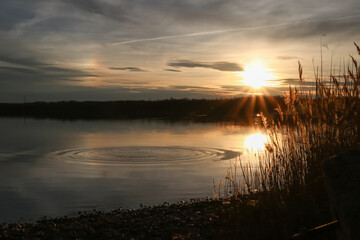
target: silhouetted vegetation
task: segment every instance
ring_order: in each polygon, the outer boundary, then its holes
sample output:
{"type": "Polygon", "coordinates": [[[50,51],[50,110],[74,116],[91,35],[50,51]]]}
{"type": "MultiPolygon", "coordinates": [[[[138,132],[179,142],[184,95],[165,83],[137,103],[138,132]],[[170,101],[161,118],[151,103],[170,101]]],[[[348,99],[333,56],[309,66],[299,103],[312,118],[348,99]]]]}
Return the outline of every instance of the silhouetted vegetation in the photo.
{"type": "Polygon", "coordinates": [[[45,102],[23,103],[19,104],[11,103],[0,103],[0,116],[32,117],[37,118],[76,119],[125,119],[148,118],[157,118],[173,120],[221,121],[252,121],[254,113],[262,112],[265,114],[272,114],[278,103],[283,101],[283,97],[248,96],[239,98],[206,100],[207,99],[175,99],[152,101],[122,101],[100,102],[91,101],[81,102],[73,101],[51,102],[45,102]]]}
{"type": "MultiPolygon", "coordinates": [[[[266,239],[289,239],[294,232],[301,232],[302,228],[312,228],[334,220],[330,209],[322,168],[323,162],[330,157],[348,150],[360,149],[360,68],[355,58],[351,57],[351,62],[341,78],[330,73],[331,82],[326,84],[328,80],[315,73],[315,80],[317,84],[316,94],[301,89],[291,88],[284,94],[285,106],[277,106],[278,121],[273,121],[263,116],[263,122],[269,137],[265,152],[257,154],[255,158],[259,164],[254,169],[253,164],[244,163],[240,157],[225,179],[223,191],[216,193],[230,199],[242,201],[246,200],[261,211],[254,210],[251,218],[244,217],[245,208],[241,208],[229,213],[228,218],[224,227],[232,239],[266,239]],[[261,234],[247,231],[249,219],[263,231],[269,232],[261,234]],[[281,229],[281,237],[275,229],[281,229]],[[240,228],[244,231],[233,230],[240,228]],[[266,225],[273,226],[268,229],[266,225]],[[269,212],[271,217],[266,217],[269,212]]],[[[302,75],[302,67],[299,62],[299,78],[302,85],[305,81],[302,75]]],[[[336,235],[332,233],[329,237],[323,236],[313,239],[335,239],[336,235]]],[[[355,44],[359,53],[359,47],[355,44]]]]}

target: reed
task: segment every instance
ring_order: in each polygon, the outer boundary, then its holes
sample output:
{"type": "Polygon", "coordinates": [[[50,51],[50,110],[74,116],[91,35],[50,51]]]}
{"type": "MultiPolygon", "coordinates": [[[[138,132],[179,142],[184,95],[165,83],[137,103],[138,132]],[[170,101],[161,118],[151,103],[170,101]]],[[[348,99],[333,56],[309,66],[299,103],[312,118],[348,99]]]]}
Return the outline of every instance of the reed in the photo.
{"type": "MultiPolygon", "coordinates": [[[[331,220],[321,166],[324,160],[331,156],[350,149],[358,149],[360,145],[360,98],[359,94],[360,82],[360,67],[355,57],[350,56],[350,62],[343,74],[335,75],[332,69],[327,77],[322,77],[319,73],[315,72],[316,91],[306,87],[306,81],[303,76],[303,69],[300,63],[298,67],[300,87],[290,87],[284,93],[284,103],[280,103],[276,109],[276,118],[270,119],[262,115],[263,125],[267,129],[268,139],[265,152],[256,155],[260,165],[255,168],[249,164],[245,164],[240,157],[228,172],[221,191],[216,194],[233,201],[256,201],[258,206],[268,206],[282,212],[273,220],[279,222],[283,232],[287,237],[291,236],[291,232],[296,232],[302,227],[320,224],[331,220]]],[[[232,224],[244,221],[241,216],[230,216],[232,224]]],[[[355,43],[358,54],[360,55],[360,47],[355,43]]],[[[267,214],[261,213],[254,219],[261,219],[261,214],[267,214]]],[[[237,215],[242,215],[239,211],[237,215]]]]}

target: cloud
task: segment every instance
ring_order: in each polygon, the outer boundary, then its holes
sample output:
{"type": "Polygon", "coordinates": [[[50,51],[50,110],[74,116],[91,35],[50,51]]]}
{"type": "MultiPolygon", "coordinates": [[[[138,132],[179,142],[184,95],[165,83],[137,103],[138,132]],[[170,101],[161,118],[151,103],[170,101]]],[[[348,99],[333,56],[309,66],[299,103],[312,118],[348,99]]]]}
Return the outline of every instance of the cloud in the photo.
{"type": "Polygon", "coordinates": [[[32,69],[26,68],[14,67],[4,66],[0,66],[0,74],[3,71],[11,72],[16,73],[31,74],[35,74],[39,73],[39,71],[32,69]]]}
{"type": "Polygon", "coordinates": [[[176,61],[170,62],[169,61],[168,66],[177,67],[196,68],[207,68],[222,71],[229,71],[233,72],[242,71],[244,70],[242,66],[238,65],[237,63],[225,62],[199,62],[188,60],[178,60],[176,61]]]}
{"type": "MultiPolygon", "coordinates": [[[[314,87],[316,86],[316,82],[311,79],[308,81],[306,80],[300,83],[300,80],[297,78],[283,78],[285,79],[281,79],[273,80],[273,81],[281,85],[282,86],[286,87],[290,86],[295,87],[314,87]]],[[[329,83],[331,82],[327,81],[322,82],[326,85],[331,84],[329,83]]]]}
{"type": "Polygon", "coordinates": [[[357,27],[360,23],[360,14],[358,14],[335,17],[321,16],[307,19],[301,22],[300,21],[290,22],[281,26],[279,25],[278,27],[270,29],[264,29],[264,35],[275,39],[282,40],[303,39],[307,37],[319,36],[323,34],[333,35],[338,34],[341,38],[345,35],[348,36],[350,32],[356,32],[357,27]]]}
{"type": "Polygon", "coordinates": [[[183,91],[176,87],[162,87],[124,86],[102,87],[95,87],[72,85],[59,85],[55,87],[50,85],[30,85],[26,88],[11,88],[5,89],[0,87],[0,100],[3,102],[22,102],[25,95],[28,102],[39,101],[52,101],[73,100],[82,101],[93,100],[97,101],[120,100],[132,100],[155,99],[182,98],[186,97],[191,98],[217,98],[225,94],[221,89],[213,88],[206,89],[193,87],[186,89],[180,87],[183,91]]]}
{"type": "Polygon", "coordinates": [[[298,85],[300,84],[300,80],[297,78],[286,78],[282,79],[272,80],[275,82],[280,82],[281,84],[292,85],[298,85]]]}
{"type": "Polygon", "coordinates": [[[182,72],[182,71],[175,69],[164,69],[165,71],[174,72],[182,72]]]}
{"type": "Polygon", "coordinates": [[[11,30],[15,25],[27,20],[29,20],[35,17],[35,15],[32,10],[35,5],[36,7],[36,0],[30,2],[28,1],[24,1],[20,3],[19,1],[2,1],[1,3],[0,24],[0,30],[11,30]]]}
{"type": "Polygon", "coordinates": [[[122,22],[129,22],[130,20],[126,15],[126,11],[120,6],[103,2],[100,2],[96,0],[63,0],[63,2],[70,4],[76,7],[81,10],[94,14],[97,14],[103,16],[112,20],[114,20],[122,22]]]}
{"type": "Polygon", "coordinates": [[[245,93],[251,90],[251,87],[246,85],[221,85],[220,88],[229,92],[241,92],[245,93]]]}
{"type": "Polygon", "coordinates": [[[203,90],[213,90],[214,88],[205,87],[199,86],[194,86],[178,85],[171,85],[173,86],[169,86],[169,88],[179,90],[200,90],[198,89],[203,90]]]}
{"type": "Polygon", "coordinates": [[[244,95],[254,95],[252,94],[259,95],[282,95],[284,89],[282,88],[284,87],[279,87],[263,88],[255,89],[249,86],[245,85],[221,85],[220,87],[229,94],[231,95],[235,95],[239,96],[244,95]]]}
{"type": "Polygon", "coordinates": [[[185,95],[200,94],[204,96],[208,95],[207,96],[207,98],[211,98],[218,97],[228,96],[229,94],[234,95],[234,92],[232,92],[222,89],[224,88],[212,87],[195,86],[179,85],[172,85],[165,88],[162,88],[162,90],[171,91],[181,92],[187,94],[185,95]]]}
{"type": "Polygon", "coordinates": [[[300,59],[298,57],[294,56],[278,56],[277,59],[282,60],[287,60],[300,59]]]}
{"type": "Polygon", "coordinates": [[[147,70],[142,69],[138,67],[109,67],[109,69],[114,70],[127,70],[133,72],[147,72],[147,70]]]}
{"type": "Polygon", "coordinates": [[[117,85],[118,86],[120,84],[124,86],[130,86],[143,85],[147,85],[150,83],[146,81],[136,80],[120,79],[116,79],[114,80],[105,80],[101,81],[104,83],[108,83],[113,85],[117,85]]]}
{"type": "MultiPolygon", "coordinates": [[[[359,38],[360,13],[357,0],[349,0],[337,1],[333,0],[315,1],[300,0],[296,1],[272,0],[239,1],[203,0],[139,0],[135,1],[127,0],[118,1],[112,0],[14,0],[1,2],[0,19],[0,70],[0,91],[11,98],[11,91],[29,96],[28,92],[52,98],[58,94],[59,99],[81,97],[91,99],[107,99],[111,86],[125,86],[112,95],[116,98],[134,98],[127,91],[142,92],[135,97],[145,99],[150,97],[154,99],[173,96],[186,97],[200,96],[200,89],[188,86],[174,86],[162,89],[153,89],[168,84],[166,77],[173,76],[172,85],[187,85],[198,79],[197,83],[212,86],[217,83],[216,76],[210,72],[208,76],[202,73],[198,76],[192,75],[175,74],[190,68],[213,69],[219,71],[242,71],[242,66],[256,54],[264,50],[263,58],[279,56],[277,60],[291,61],[297,57],[310,60],[313,55],[318,53],[319,36],[324,33],[329,34],[323,40],[332,48],[337,46],[340,52],[346,54],[350,51],[345,49],[346,39],[351,42],[359,38]],[[142,74],[141,63],[147,62],[148,69],[158,69],[165,59],[170,59],[162,70],[162,74],[156,73],[142,74]],[[77,81],[82,84],[94,83],[94,88],[76,87],[70,81],[77,81]],[[120,73],[130,79],[116,79],[115,73],[120,73]],[[112,71],[107,75],[109,66],[113,66],[112,71]],[[71,84],[65,88],[58,88],[66,84],[71,84]],[[100,85],[110,88],[101,89],[100,85]]],[[[235,85],[226,89],[215,89],[201,90],[201,96],[219,96],[221,91],[240,92],[235,85]]],[[[280,79],[277,83],[283,88],[298,83],[296,79],[280,79]]],[[[221,84],[228,84],[234,81],[230,75],[221,84]]],[[[286,70],[279,65],[278,73],[286,70]]],[[[0,94],[0,101],[7,99],[0,94]]],[[[297,75],[296,71],[291,75],[285,75],[291,77],[297,75]]],[[[308,85],[312,84],[309,77],[308,85]]]]}
{"type": "Polygon", "coordinates": [[[100,77],[100,75],[93,74],[87,71],[73,68],[61,67],[34,59],[30,58],[16,57],[8,57],[0,56],[0,61],[8,65],[2,66],[0,64],[0,86],[11,88],[12,87],[22,87],[22,83],[37,85],[40,83],[50,84],[58,84],[63,81],[82,81],[82,78],[93,77],[100,77]]]}
{"type": "Polygon", "coordinates": [[[0,61],[18,65],[23,65],[31,67],[35,67],[44,66],[49,65],[47,64],[42,62],[32,57],[25,57],[7,56],[4,54],[0,54],[0,61]]]}

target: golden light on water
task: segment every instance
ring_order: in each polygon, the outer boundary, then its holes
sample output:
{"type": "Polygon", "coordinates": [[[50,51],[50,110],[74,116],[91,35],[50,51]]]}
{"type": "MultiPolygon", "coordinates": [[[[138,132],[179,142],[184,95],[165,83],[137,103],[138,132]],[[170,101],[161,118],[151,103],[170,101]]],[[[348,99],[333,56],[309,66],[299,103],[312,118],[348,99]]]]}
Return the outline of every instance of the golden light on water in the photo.
{"type": "Polygon", "coordinates": [[[246,149],[252,152],[261,152],[265,150],[265,145],[267,141],[267,136],[260,133],[253,133],[255,134],[248,135],[245,140],[245,145],[246,149]]]}
{"type": "Polygon", "coordinates": [[[274,80],[275,80],[275,76],[270,70],[266,68],[260,63],[256,63],[249,65],[245,66],[244,72],[240,73],[241,78],[242,77],[245,84],[254,88],[260,88],[262,87],[274,85],[273,79],[274,80]]]}

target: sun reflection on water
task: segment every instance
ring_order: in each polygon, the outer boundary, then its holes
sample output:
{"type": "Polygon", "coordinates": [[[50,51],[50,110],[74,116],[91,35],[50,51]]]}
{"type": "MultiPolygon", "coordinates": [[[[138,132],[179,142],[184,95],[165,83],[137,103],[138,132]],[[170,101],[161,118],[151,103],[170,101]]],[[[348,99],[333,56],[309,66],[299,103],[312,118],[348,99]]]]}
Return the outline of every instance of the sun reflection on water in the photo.
{"type": "Polygon", "coordinates": [[[267,142],[267,136],[260,133],[253,133],[255,134],[248,135],[245,140],[245,147],[248,151],[255,152],[263,152],[265,149],[265,145],[267,142]]]}

